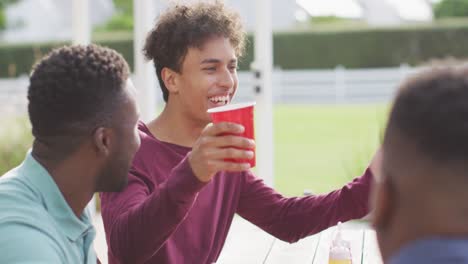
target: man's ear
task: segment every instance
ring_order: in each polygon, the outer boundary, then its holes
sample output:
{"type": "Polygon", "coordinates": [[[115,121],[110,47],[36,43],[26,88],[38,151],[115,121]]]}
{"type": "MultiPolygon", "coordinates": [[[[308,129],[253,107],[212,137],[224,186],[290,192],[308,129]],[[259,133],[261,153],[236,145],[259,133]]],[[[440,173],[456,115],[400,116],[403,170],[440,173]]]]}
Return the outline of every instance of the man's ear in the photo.
{"type": "Polygon", "coordinates": [[[161,77],[166,87],[169,91],[171,93],[178,93],[178,84],[177,86],[178,78],[179,74],[171,69],[167,68],[169,67],[164,67],[161,72],[161,77]]]}
{"type": "Polygon", "coordinates": [[[93,143],[97,151],[98,155],[102,155],[107,156],[109,155],[111,151],[110,150],[112,146],[113,142],[112,137],[112,133],[109,128],[99,127],[94,131],[93,136],[93,143]]]}
{"type": "Polygon", "coordinates": [[[372,200],[371,204],[372,208],[372,224],[376,230],[385,230],[389,225],[393,214],[395,209],[395,198],[391,183],[385,178],[380,181],[376,181],[372,193],[372,200]]]}

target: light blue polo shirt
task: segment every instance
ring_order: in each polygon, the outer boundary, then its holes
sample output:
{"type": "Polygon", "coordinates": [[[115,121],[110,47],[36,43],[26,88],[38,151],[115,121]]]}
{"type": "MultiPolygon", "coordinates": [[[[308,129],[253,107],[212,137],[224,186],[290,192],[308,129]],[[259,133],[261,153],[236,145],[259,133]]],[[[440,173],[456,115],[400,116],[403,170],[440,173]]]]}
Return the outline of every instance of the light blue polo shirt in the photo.
{"type": "Polygon", "coordinates": [[[76,217],[49,173],[28,153],[23,163],[0,178],[0,263],[75,263],[96,264],[96,256],[92,244],[95,237],[95,231],[92,225],[90,212],[86,210],[80,218],[76,217]]]}
{"type": "Polygon", "coordinates": [[[446,264],[468,264],[468,237],[465,235],[461,235],[457,237],[430,237],[420,240],[414,241],[404,246],[390,258],[389,264],[437,264],[441,263],[446,264]]]}

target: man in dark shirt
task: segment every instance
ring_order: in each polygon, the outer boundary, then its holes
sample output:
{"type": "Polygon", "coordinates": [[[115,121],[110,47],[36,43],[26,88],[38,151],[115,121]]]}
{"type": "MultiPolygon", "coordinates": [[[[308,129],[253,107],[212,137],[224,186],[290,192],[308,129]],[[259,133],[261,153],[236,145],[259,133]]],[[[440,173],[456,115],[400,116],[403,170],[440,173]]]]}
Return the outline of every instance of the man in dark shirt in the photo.
{"type": "Polygon", "coordinates": [[[250,159],[254,155],[250,149],[255,146],[253,141],[234,135],[242,132],[243,127],[230,123],[207,125],[211,122],[207,109],[230,103],[237,89],[237,64],[245,46],[245,35],[238,14],[228,10],[220,3],[201,3],[190,6],[176,6],[164,13],[148,36],[144,50],[146,57],[153,60],[166,104],[161,114],[148,124],[139,123],[141,146],[135,157],[129,177],[129,186],[122,193],[107,193],[102,195],[102,212],[108,245],[109,263],[211,263],[217,260],[223,246],[233,218],[236,213],[273,235],[285,241],[293,242],[334,225],[338,222],[363,217],[368,213],[368,196],[372,175],[369,169],[363,175],[339,190],[323,195],[294,198],[285,198],[250,172],[248,163],[225,162],[225,158],[237,158],[250,159]]]}
{"type": "Polygon", "coordinates": [[[384,139],[382,167],[376,170],[377,186],[373,199],[375,209],[373,220],[377,233],[379,243],[384,261],[391,264],[446,263],[468,264],[468,258],[468,103],[468,67],[456,68],[447,67],[429,70],[410,79],[401,86],[393,106],[384,139]]]}

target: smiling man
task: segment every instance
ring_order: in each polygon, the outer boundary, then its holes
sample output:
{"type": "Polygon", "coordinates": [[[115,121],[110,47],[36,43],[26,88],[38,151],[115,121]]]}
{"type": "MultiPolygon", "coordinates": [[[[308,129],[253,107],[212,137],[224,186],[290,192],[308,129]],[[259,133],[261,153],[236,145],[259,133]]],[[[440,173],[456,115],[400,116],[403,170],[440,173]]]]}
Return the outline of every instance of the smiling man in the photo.
{"type": "Polygon", "coordinates": [[[237,63],[244,50],[245,36],[238,14],[228,10],[220,3],[200,3],[188,6],[174,6],[161,15],[153,30],[149,33],[144,50],[146,57],[153,60],[166,104],[161,114],[148,124],[140,123],[139,128],[142,145],[136,155],[129,176],[129,185],[122,193],[102,193],[102,211],[109,251],[109,263],[214,263],[220,254],[234,216],[237,213],[274,236],[286,241],[293,242],[322,230],[338,222],[362,217],[368,213],[367,201],[372,175],[370,170],[341,189],[325,195],[296,198],[286,198],[266,185],[249,170],[249,164],[226,162],[226,158],[252,158],[254,154],[250,150],[255,144],[250,140],[232,135],[242,132],[243,127],[234,124],[224,123],[212,125],[207,110],[230,102],[238,87],[237,63]]]}

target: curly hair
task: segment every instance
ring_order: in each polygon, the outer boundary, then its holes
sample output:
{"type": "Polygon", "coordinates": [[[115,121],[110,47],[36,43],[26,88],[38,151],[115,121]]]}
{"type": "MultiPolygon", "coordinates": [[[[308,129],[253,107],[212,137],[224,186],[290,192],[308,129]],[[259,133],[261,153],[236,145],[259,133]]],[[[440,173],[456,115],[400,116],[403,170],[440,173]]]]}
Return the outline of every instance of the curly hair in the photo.
{"type": "Polygon", "coordinates": [[[222,2],[216,1],[211,3],[201,2],[190,5],[176,5],[170,8],[160,16],[153,30],[148,34],[143,51],[146,58],[153,61],[158,79],[163,93],[163,98],[167,102],[169,93],[161,77],[161,70],[166,67],[179,72],[183,61],[189,48],[194,47],[199,48],[204,44],[206,40],[212,37],[223,37],[228,38],[235,51],[237,57],[241,57],[244,53],[246,38],[239,14],[237,12],[227,9],[222,2]]]}
{"type": "Polygon", "coordinates": [[[71,151],[80,143],[80,139],[85,135],[90,135],[97,126],[109,126],[113,115],[121,100],[126,81],[129,76],[129,67],[122,56],[113,50],[95,45],[84,46],[78,45],[64,47],[53,50],[35,65],[30,76],[30,83],[28,89],[28,109],[30,121],[32,125],[32,132],[36,140],[54,146],[55,150],[64,154],[71,151]]]}

